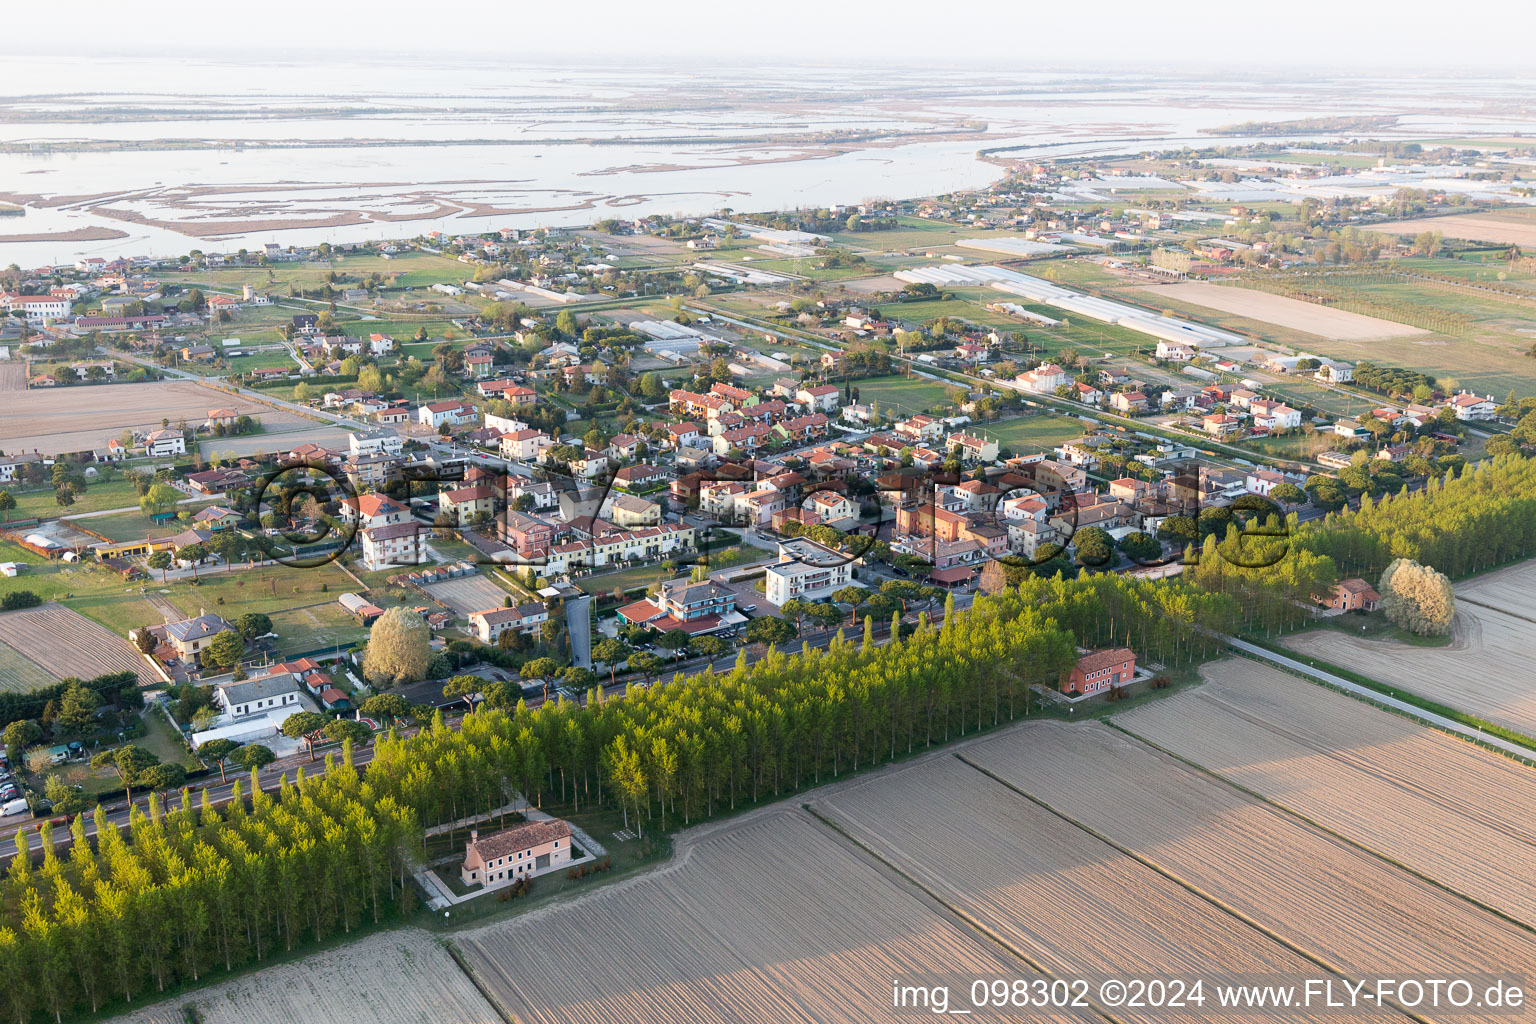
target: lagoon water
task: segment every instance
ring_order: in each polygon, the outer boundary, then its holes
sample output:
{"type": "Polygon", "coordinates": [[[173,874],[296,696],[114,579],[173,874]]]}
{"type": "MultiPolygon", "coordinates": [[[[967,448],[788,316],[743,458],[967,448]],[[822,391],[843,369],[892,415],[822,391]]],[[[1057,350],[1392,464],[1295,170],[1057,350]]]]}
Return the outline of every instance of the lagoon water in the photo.
{"type": "Polygon", "coordinates": [[[193,248],[221,249],[412,236],[425,231],[481,232],[503,227],[586,224],[608,216],[791,208],[935,194],[985,185],[1002,172],[979,151],[1006,149],[1009,156],[1123,152],[1213,144],[1212,128],[1233,123],[1347,115],[1399,114],[1414,133],[1530,133],[1536,126],[1520,108],[1531,83],[1491,79],[1354,81],[1315,75],[1295,79],[1168,77],[1148,72],[1087,74],[1004,69],[656,68],[513,67],[483,62],[262,62],[8,57],[0,71],[0,196],[29,207],[25,216],[0,218],[0,238],[94,229],[123,235],[99,240],[0,241],[0,264],[68,263],[80,255],[179,254],[193,248]]]}

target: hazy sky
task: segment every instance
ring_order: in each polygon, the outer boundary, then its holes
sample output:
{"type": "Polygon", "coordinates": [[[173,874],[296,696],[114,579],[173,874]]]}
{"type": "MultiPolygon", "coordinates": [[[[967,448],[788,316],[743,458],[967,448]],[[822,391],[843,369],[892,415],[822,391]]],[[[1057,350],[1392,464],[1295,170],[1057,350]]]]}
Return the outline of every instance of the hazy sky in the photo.
{"type": "MultiPolygon", "coordinates": [[[[1532,0],[1488,0],[1468,5],[1420,0],[1272,0],[1266,3],[1163,0],[966,0],[954,3],[937,0],[756,0],[745,4],[722,0],[577,0],[567,3],[433,4],[412,0],[269,0],[255,5],[188,0],[156,0],[146,5],[123,5],[120,0],[77,0],[68,6],[70,23],[88,28],[60,36],[60,50],[174,55],[179,52],[325,51],[352,56],[394,53],[504,55],[512,62],[544,63],[593,55],[630,55],[646,64],[691,54],[711,60],[920,65],[934,60],[983,62],[989,65],[1105,70],[1104,60],[1176,65],[1394,65],[1413,72],[1432,66],[1476,70],[1494,65],[1531,70],[1536,7],[1532,0]]],[[[58,33],[60,8],[35,0],[11,0],[6,33],[38,52],[58,33]]]]}

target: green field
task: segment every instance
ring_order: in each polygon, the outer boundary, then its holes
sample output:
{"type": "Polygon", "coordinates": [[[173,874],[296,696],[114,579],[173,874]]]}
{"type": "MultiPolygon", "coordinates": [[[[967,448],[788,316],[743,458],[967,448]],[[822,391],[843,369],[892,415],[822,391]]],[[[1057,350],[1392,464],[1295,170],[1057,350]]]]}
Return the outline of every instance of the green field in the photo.
{"type": "Polygon", "coordinates": [[[961,237],[968,237],[977,233],[977,229],[970,228],[944,221],[935,221],[914,217],[899,217],[900,227],[894,229],[853,232],[835,232],[832,236],[835,243],[855,249],[890,250],[951,245],[961,237]]]}
{"type": "Polygon", "coordinates": [[[339,647],[344,649],[366,638],[369,631],[362,626],[333,599],[327,603],[314,604],[271,613],[274,631],[279,635],[276,643],[277,653],[283,655],[313,650],[323,647],[339,647]]]}
{"type": "Polygon", "coordinates": [[[197,615],[200,609],[216,611],[230,621],[247,612],[258,612],[272,615],[297,606],[334,601],[341,593],[356,590],[356,583],[333,563],[309,569],[278,565],[249,569],[237,562],[233,569],[215,568],[201,575],[195,586],[191,580],[171,580],[169,599],[187,615],[197,615]]]}
{"type": "Polygon", "coordinates": [[[128,584],[114,572],[89,564],[71,566],[56,561],[33,567],[16,578],[0,577],[0,594],[23,590],[34,592],[44,600],[55,600],[123,635],[130,629],[148,623],[160,623],[164,618],[140,593],[140,584],[128,584]]]}
{"type": "Polygon", "coordinates": [[[999,441],[1000,445],[1009,448],[1017,455],[1048,450],[1062,443],[1082,436],[1087,428],[1082,421],[1068,417],[1052,415],[1020,417],[981,424],[966,428],[971,431],[999,441]]]}
{"type": "Polygon", "coordinates": [[[596,574],[573,581],[583,592],[594,595],[610,593],[616,588],[628,589],[645,586],[683,575],[675,569],[669,572],[660,564],[635,566],[611,573],[596,574]]]}
{"type": "Polygon", "coordinates": [[[386,260],[381,253],[334,257],[330,262],[306,263],[275,263],[268,266],[210,268],[186,274],[168,274],[161,279],[217,292],[238,295],[243,285],[250,284],[258,293],[271,294],[281,300],[293,286],[307,291],[323,287],[332,271],[353,279],[333,285],[338,289],[359,286],[361,280],[376,272],[387,279],[394,278],[398,287],[422,287],[437,283],[459,283],[467,276],[467,268],[453,258],[418,252],[399,253],[386,260]]]}
{"type": "Polygon", "coordinates": [[[924,412],[933,407],[948,404],[948,392],[950,385],[922,378],[894,376],[860,379],[853,384],[858,390],[860,403],[878,402],[881,412],[885,414],[906,416],[924,412]]]}
{"type": "Polygon", "coordinates": [[[9,490],[18,507],[8,513],[8,518],[17,519],[30,517],[49,518],[138,505],[139,497],[137,491],[131,483],[121,479],[88,481],[85,493],[78,495],[74,504],[62,509],[55,500],[55,491],[51,486],[25,491],[19,490],[16,483],[0,486],[0,490],[9,490]]]}
{"type": "Polygon", "coordinates": [[[214,502],[200,502],[177,507],[178,511],[186,510],[190,519],[186,521],[179,520],[166,524],[154,524],[142,513],[137,510],[98,516],[80,520],[77,525],[115,541],[134,540],[146,537],[160,537],[173,535],[192,528],[190,517],[214,502]]]}

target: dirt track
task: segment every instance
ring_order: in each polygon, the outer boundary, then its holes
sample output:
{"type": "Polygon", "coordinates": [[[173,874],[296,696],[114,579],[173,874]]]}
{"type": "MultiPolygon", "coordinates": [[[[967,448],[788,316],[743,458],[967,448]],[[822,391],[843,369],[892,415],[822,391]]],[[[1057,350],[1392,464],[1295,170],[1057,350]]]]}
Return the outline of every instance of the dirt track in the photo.
{"type": "Polygon", "coordinates": [[[109,439],[118,437],[124,429],[159,429],[164,418],[174,426],[184,418],[190,426],[204,421],[210,409],[225,408],[259,418],[268,431],[288,430],[311,421],[242,396],[228,394],[190,381],[163,381],[159,382],[30,389],[7,397],[5,414],[0,421],[0,450],[42,451],[47,454],[103,449],[109,439]]]}

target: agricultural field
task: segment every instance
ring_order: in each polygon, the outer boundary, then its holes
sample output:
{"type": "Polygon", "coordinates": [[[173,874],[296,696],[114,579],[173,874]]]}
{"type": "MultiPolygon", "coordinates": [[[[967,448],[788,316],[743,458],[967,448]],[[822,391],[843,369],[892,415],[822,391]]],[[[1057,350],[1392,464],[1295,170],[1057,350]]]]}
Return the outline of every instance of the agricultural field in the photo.
{"type": "MultiPolygon", "coordinates": [[[[1470,974],[1495,969],[1524,973],[1536,965],[1536,938],[1523,928],[1389,862],[1315,826],[1101,723],[1071,726],[1053,721],[979,741],[959,756],[1129,854],[1155,872],[1243,921],[1249,936],[1276,939],[1344,974],[1389,974],[1409,963],[1431,963],[1470,974]]],[[[1161,700],[1136,709],[1169,722],[1169,732],[1189,732],[1192,743],[1224,741],[1204,720],[1181,731],[1171,702],[1161,700]]],[[[1346,784],[1330,787],[1340,802],[1363,816],[1378,813],[1378,805],[1346,784]]],[[[1264,764],[1277,780],[1290,768],[1288,762],[1264,764]]],[[[1136,729],[1141,717],[1118,715],[1111,721],[1136,729]]],[[[1102,874],[1093,870],[1082,885],[1095,889],[1102,874]]],[[[1402,834],[1419,840],[1426,830],[1423,824],[1402,834]]],[[[1357,703],[1360,715],[1390,716],[1357,703]]],[[[1202,689],[1174,699],[1198,700],[1202,689]]],[[[1404,721],[1405,728],[1431,735],[1404,721]]]]}
{"type": "Polygon", "coordinates": [[[287,452],[305,443],[312,442],[329,448],[345,450],[348,446],[349,431],[342,427],[323,425],[294,417],[295,422],[274,430],[270,427],[262,432],[243,436],[207,438],[198,444],[204,458],[243,456],[265,453],[287,452]]]}
{"type": "Polygon", "coordinates": [[[0,393],[25,391],[26,387],[26,362],[21,360],[0,361],[0,393]]]}
{"type": "MultiPolygon", "coordinates": [[[[1010,949],[1054,975],[1129,973],[1202,976],[1231,981],[1245,974],[1302,973],[1311,966],[1307,960],[1208,901],[952,756],[938,755],[898,772],[884,772],[859,784],[842,787],[817,807],[861,844],[908,875],[943,904],[980,923],[1010,949]]],[[[1012,749],[1033,749],[1037,728],[1024,728],[994,742],[1012,749]]],[[[992,744],[980,744],[963,755],[983,757],[992,744]]],[[[1157,1019],[1131,1012],[1123,1020],[1157,1019]]],[[[1097,770],[1084,775],[1098,788],[1097,770]]],[[[1185,1013],[1172,1019],[1195,1020],[1201,1017],[1185,1013]]],[[[1124,796],[1126,787],[1105,787],[1124,796]]],[[[1293,1020],[1322,1019],[1315,1014],[1293,1020]]]]}
{"type": "Polygon", "coordinates": [[[1385,234],[1410,235],[1428,231],[1440,232],[1444,237],[1536,248],[1536,220],[1513,211],[1505,212],[1497,212],[1451,215],[1370,225],[1368,230],[1385,234]]]}
{"type": "Polygon", "coordinates": [[[1527,561],[1456,585],[1458,605],[1450,643],[1442,647],[1427,647],[1353,636],[1338,630],[1318,630],[1288,636],[1283,642],[1290,649],[1354,671],[1440,703],[1536,737],[1536,678],[1530,671],[1531,633],[1536,610],[1536,561],[1527,561]]]}
{"type": "Polygon", "coordinates": [[[37,450],[53,453],[100,449],[126,429],[160,429],[162,419],[168,419],[173,426],[184,419],[190,426],[206,420],[209,409],[226,408],[261,419],[266,430],[290,429],[312,422],[253,400],[180,379],[142,383],[33,389],[10,396],[0,435],[0,450],[37,450]]]}
{"type": "Polygon", "coordinates": [[[143,685],[159,681],[144,659],[125,640],[72,610],[55,603],[47,603],[39,607],[0,614],[0,642],[15,652],[35,661],[58,679],[74,676],[88,678],[112,672],[134,671],[143,685]]]}
{"type": "MultiPolygon", "coordinates": [[[[1530,850],[1536,835],[1526,809],[1536,804],[1536,772],[1515,761],[1263,665],[1237,658],[1203,667],[1205,685],[1113,717],[1116,725],[1352,842],[1529,927],[1536,924],[1536,878],[1530,871],[1530,850]]],[[[1410,920],[1439,921],[1437,916],[1412,914],[1410,920]]],[[[1116,759],[1095,761],[1101,769],[1116,759]]]]}
{"type": "MultiPolygon", "coordinates": [[[[387,278],[395,277],[398,287],[419,287],[436,283],[459,283],[466,277],[465,267],[452,258],[421,252],[396,253],[387,261],[381,254],[339,255],[328,261],[309,263],[276,263],[266,266],[208,268],[185,274],[177,273],[157,275],[160,279],[216,292],[238,295],[243,285],[249,284],[259,293],[270,293],[280,298],[292,288],[317,289],[325,285],[331,271],[359,279],[377,273],[387,278]]],[[[338,284],[337,288],[357,286],[356,281],[338,284]]],[[[303,304],[293,302],[294,308],[303,308],[303,304]]]]}
{"type": "Polygon", "coordinates": [[[1204,282],[1182,282],[1177,284],[1153,285],[1135,288],[1144,301],[1159,305],[1170,300],[1280,326],[1330,339],[1349,341],[1365,341],[1429,334],[1424,330],[1403,324],[1259,291],[1204,282]]]}
{"type": "Polygon", "coordinates": [[[0,642],[0,692],[28,692],[48,686],[58,681],[58,677],[17,650],[0,642]]]}
{"type": "MultiPolygon", "coordinates": [[[[614,1021],[872,1022],[902,1019],[891,1011],[891,979],[925,975],[1030,977],[1034,972],[945,915],[940,908],[792,805],[782,804],[680,835],[673,862],[654,872],[487,927],[459,934],[455,942],[477,978],[508,1018],[523,1024],[610,1024],[614,1021]]],[[[1034,1016],[1032,1020],[1096,1021],[1084,1011],[1034,1016]]]]}
{"type": "Polygon", "coordinates": [[[114,1024],[185,1024],[192,1019],[205,1024],[385,1024],[504,1024],[449,954],[436,940],[418,929],[404,929],[371,936],[353,944],[307,956],[301,960],[272,967],[115,1018],[114,1024]]]}
{"type": "Polygon", "coordinates": [[[893,376],[864,378],[853,382],[860,403],[878,402],[882,413],[905,416],[923,412],[932,407],[947,404],[950,384],[925,378],[893,376]]]}

